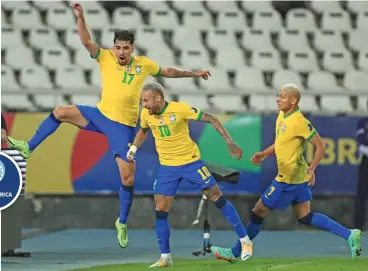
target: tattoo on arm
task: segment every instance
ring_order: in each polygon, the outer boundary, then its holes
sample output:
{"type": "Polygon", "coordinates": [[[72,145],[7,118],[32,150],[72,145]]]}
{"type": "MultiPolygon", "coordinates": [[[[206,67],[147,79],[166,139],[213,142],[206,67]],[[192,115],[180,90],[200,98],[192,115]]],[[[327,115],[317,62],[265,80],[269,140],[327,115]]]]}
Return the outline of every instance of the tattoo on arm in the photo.
{"type": "Polygon", "coordinates": [[[225,140],[228,143],[232,141],[232,140],[229,134],[220,121],[217,117],[212,115],[208,113],[203,112],[201,117],[200,121],[204,122],[211,123],[218,132],[225,140]]]}
{"type": "Polygon", "coordinates": [[[136,146],[137,148],[141,147],[141,146],[144,142],[147,136],[147,132],[142,129],[140,129],[137,133],[132,145],[136,146]]]}
{"type": "Polygon", "coordinates": [[[196,73],[192,71],[186,71],[180,70],[173,68],[166,68],[162,70],[161,75],[162,76],[169,78],[174,78],[191,77],[196,77],[196,73]]]}

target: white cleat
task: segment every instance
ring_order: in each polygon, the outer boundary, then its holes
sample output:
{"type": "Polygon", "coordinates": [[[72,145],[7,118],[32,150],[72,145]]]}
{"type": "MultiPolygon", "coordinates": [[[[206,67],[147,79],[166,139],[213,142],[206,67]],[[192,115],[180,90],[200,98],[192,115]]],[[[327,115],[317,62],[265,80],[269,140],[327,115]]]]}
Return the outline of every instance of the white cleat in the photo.
{"type": "Polygon", "coordinates": [[[158,261],[150,266],[148,267],[151,268],[156,268],[169,267],[173,266],[173,262],[171,257],[163,258],[162,256],[158,261]]]}
{"type": "Polygon", "coordinates": [[[245,261],[249,260],[252,256],[253,248],[253,244],[250,240],[246,242],[242,242],[241,261],[245,261]]]}

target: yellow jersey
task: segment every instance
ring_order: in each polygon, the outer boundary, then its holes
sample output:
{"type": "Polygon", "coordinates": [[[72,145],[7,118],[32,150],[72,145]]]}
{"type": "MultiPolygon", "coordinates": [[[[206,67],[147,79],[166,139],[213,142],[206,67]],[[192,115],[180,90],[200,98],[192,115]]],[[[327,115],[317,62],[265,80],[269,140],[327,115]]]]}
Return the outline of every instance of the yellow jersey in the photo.
{"type": "Polygon", "coordinates": [[[276,121],[275,133],[276,131],[275,143],[274,143],[278,169],[278,174],[275,181],[291,184],[298,184],[306,182],[310,179],[307,173],[308,165],[303,156],[307,141],[311,139],[317,132],[311,124],[303,115],[299,108],[286,116],[281,110],[276,121]]]}
{"type": "Polygon", "coordinates": [[[182,102],[167,102],[164,108],[158,115],[150,115],[146,108],[142,109],[140,117],[140,125],[143,130],[151,129],[154,138],[159,159],[161,165],[170,166],[181,166],[196,161],[200,159],[200,154],[198,146],[191,138],[189,132],[189,120],[199,120],[203,112],[182,102]]]}
{"type": "Polygon", "coordinates": [[[100,48],[96,56],[93,57],[99,62],[102,84],[101,101],[96,105],[103,115],[112,120],[128,126],[135,127],[137,123],[139,114],[140,93],[144,82],[149,75],[156,76],[161,72],[160,66],[152,60],[144,56],[134,56],[126,66],[121,66],[118,62],[116,57],[112,51],[100,48]]]}

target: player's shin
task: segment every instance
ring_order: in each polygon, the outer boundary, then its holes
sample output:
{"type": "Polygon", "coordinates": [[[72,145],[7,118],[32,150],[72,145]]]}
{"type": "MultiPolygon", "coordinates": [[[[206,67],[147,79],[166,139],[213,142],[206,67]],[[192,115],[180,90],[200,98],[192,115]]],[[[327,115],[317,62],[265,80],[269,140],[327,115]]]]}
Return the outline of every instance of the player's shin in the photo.
{"type": "Polygon", "coordinates": [[[33,137],[32,137],[28,143],[29,150],[32,151],[50,135],[54,133],[60,125],[61,123],[55,116],[52,111],[52,113],[45,119],[44,119],[42,123],[41,123],[33,137]]]}
{"type": "Polygon", "coordinates": [[[170,257],[170,247],[169,243],[170,235],[170,227],[168,221],[168,212],[162,211],[157,211],[156,209],[156,224],[155,229],[159,246],[160,248],[161,253],[161,257],[162,259],[167,261],[170,257]]]}
{"type": "Polygon", "coordinates": [[[134,186],[128,186],[122,185],[120,188],[119,194],[120,204],[120,211],[119,222],[122,224],[126,224],[127,220],[130,210],[132,203],[134,191],[134,186]]]}

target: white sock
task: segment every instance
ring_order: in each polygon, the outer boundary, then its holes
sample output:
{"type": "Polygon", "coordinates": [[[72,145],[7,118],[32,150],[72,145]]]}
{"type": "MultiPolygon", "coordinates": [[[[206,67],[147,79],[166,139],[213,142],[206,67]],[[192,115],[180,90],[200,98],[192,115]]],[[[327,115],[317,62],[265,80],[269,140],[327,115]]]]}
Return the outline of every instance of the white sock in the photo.
{"type": "Polygon", "coordinates": [[[240,238],[240,242],[243,243],[252,244],[252,242],[249,238],[248,235],[242,238],[240,238]]]}
{"type": "Polygon", "coordinates": [[[165,260],[168,260],[170,257],[171,259],[171,257],[170,253],[163,253],[165,254],[161,254],[161,258],[165,260]]]}

